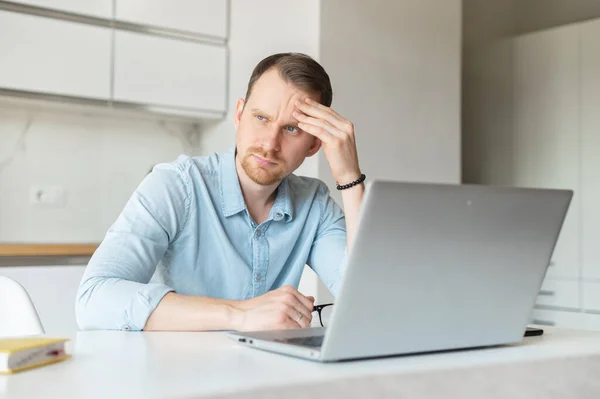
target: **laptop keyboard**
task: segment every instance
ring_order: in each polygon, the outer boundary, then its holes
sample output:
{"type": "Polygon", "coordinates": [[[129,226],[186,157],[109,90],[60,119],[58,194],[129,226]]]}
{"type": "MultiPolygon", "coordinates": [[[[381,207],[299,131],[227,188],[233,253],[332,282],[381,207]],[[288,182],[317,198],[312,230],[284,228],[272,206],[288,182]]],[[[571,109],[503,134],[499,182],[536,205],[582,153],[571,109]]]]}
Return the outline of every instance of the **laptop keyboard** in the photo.
{"type": "Polygon", "coordinates": [[[324,336],[322,335],[320,336],[300,337],[296,338],[278,339],[275,341],[284,343],[304,346],[311,347],[321,347],[323,342],[324,336]]]}

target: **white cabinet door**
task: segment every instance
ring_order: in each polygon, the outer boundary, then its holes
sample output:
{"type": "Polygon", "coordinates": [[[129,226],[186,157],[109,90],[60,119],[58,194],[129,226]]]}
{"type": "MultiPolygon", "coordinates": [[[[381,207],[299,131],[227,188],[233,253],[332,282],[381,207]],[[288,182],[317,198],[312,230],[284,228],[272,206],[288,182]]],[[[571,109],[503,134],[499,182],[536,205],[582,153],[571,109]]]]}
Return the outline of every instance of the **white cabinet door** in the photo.
{"type": "Polygon", "coordinates": [[[587,311],[600,312],[600,283],[596,282],[582,282],[583,309],[587,311]]]}
{"type": "Polygon", "coordinates": [[[112,19],[112,6],[113,0],[12,0],[16,3],[20,3],[55,10],[103,18],[108,19],[112,19]]]}
{"type": "Polygon", "coordinates": [[[564,328],[581,329],[585,328],[584,315],[579,312],[575,312],[541,309],[534,309],[529,322],[532,324],[544,326],[552,326],[564,328]]]}
{"type": "Polygon", "coordinates": [[[533,324],[554,326],[562,328],[577,329],[596,331],[600,331],[600,315],[598,314],[551,310],[539,309],[534,309],[530,322],[533,324]]]}
{"type": "Polygon", "coordinates": [[[223,38],[227,37],[227,7],[228,1],[224,0],[116,0],[115,15],[117,20],[178,30],[185,31],[223,38]]]}
{"type": "Polygon", "coordinates": [[[117,31],[115,37],[114,96],[114,100],[164,106],[169,106],[221,112],[225,112],[226,72],[226,50],[223,46],[211,45],[122,31],[117,31]]]}
{"type": "Polygon", "coordinates": [[[581,307],[579,295],[580,289],[580,285],[579,281],[569,281],[545,279],[536,301],[536,304],[546,306],[561,308],[580,309],[581,307]]]}
{"type": "Polygon", "coordinates": [[[600,279],[600,19],[582,25],[581,37],[582,61],[581,81],[582,93],[582,177],[582,247],[583,277],[587,279],[600,279]]]}
{"type": "Polygon", "coordinates": [[[580,144],[579,121],[579,31],[577,26],[570,26],[538,33],[526,35],[517,39],[515,43],[514,130],[514,185],[530,187],[572,189],[576,192],[572,201],[548,270],[548,275],[554,277],[575,278],[579,277],[579,186],[580,144]]]}
{"type": "Polygon", "coordinates": [[[110,81],[110,57],[111,33],[109,29],[36,16],[0,11],[0,88],[4,88],[46,93],[105,99],[109,99],[110,81]]]}
{"type": "Polygon", "coordinates": [[[54,336],[70,336],[77,332],[78,328],[75,313],[76,293],[86,266],[70,266],[34,266],[0,267],[0,275],[9,277],[19,282],[28,292],[37,310],[47,335],[54,336]]]}

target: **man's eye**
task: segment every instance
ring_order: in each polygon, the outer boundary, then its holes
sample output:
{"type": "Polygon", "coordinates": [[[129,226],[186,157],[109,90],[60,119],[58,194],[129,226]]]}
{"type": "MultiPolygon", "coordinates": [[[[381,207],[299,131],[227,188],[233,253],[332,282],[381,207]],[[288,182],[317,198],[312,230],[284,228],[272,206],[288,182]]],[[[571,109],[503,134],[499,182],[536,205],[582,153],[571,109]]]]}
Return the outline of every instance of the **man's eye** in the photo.
{"type": "Polygon", "coordinates": [[[264,121],[265,119],[264,117],[260,115],[256,115],[256,118],[260,121],[264,121]]]}
{"type": "Polygon", "coordinates": [[[298,129],[296,127],[292,126],[288,126],[285,128],[288,132],[293,133],[297,133],[298,131],[298,129]]]}

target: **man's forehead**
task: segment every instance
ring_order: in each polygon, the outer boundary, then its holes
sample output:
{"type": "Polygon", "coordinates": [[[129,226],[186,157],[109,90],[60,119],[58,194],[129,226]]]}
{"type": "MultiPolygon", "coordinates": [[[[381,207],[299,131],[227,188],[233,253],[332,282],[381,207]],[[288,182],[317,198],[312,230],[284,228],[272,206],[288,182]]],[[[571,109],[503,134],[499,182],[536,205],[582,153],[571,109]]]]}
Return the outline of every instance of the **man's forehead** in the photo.
{"type": "Polygon", "coordinates": [[[292,120],[292,114],[296,108],[295,104],[297,100],[303,101],[308,96],[306,93],[298,92],[290,96],[264,95],[269,93],[264,92],[260,95],[255,95],[253,91],[246,105],[250,112],[259,114],[270,119],[279,118],[283,118],[292,120]]]}
{"type": "Polygon", "coordinates": [[[309,97],[318,100],[319,96],[299,88],[291,82],[284,80],[277,69],[273,68],[273,69],[266,71],[254,84],[249,100],[251,103],[256,93],[256,98],[262,102],[270,101],[276,105],[280,104],[282,101],[291,102],[298,100],[302,101],[309,97]]]}
{"type": "Polygon", "coordinates": [[[295,108],[296,101],[304,101],[305,98],[309,97],[308,94],[300,92],[292,93],[287,93],[287,95],[277,95],[273,93],[269,94],[268,92],[256,93],[253,92],[250,97],[247,103],[247,106],[252,109],[259,109],[264,111],[275,112],[284,108],[295,108]]]}

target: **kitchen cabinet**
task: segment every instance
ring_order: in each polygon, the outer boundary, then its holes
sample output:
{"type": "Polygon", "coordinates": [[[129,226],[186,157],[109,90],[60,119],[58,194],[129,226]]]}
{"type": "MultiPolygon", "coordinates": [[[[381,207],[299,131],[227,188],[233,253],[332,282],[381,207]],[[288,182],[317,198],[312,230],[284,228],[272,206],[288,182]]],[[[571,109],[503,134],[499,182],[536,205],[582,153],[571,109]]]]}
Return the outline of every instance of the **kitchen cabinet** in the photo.
{"type": "MultiPolygon", "coordinates": [[[[506,184],[519,186],[570,189],[574,191],[573,199],[550,263],[544,283],[537,298],[533,318],[553,325],[575,328],[600,329],[600,206],[600,104],[600,19],[596,19],[526,34],[510,40],[512,77],[512,132],[503,133],[496,128],[496,119],[490,118],[483,122],[481,142],[492,143],[498,141],[492,134],[506,134],[508,146],[494,146],[495,158],[503,161],[501,167],[509,178],[505,180],[491,178],[478,181],[483,184],[506,184]]],[[[475,167],[484,170],[499,167],[482,157],[475,167]]],[[[496,95],[490,92],[481,94],[479,100],[496,95]]],[[[476,103],[477,97],[469,100],[476,103]]]]}
{"type": "Polygon", "coordinates": [[[110,71],[111,31],[107,28],[0,10],[0,53],[2,57],[0,64],[0,88],[25,91],[108,100],[110,96],[110,71]]]}
{"type": "Polygon", "coordinates": [[[543,326],[549,326],[566,328],[583,329],[585,324],[583,314],[579,312],[560,311],[540,309],[534,309],[530,319],[530,323],[543,326]]]}
{"type": "Polygon", "coordinates": [[[600,141],[600,20],[595,20],[583,24],[581,28],[581,95],[582,100],[581,115],[581,195],[583,211],[582,224],[582,273],[584,279],[592,279],[600,281],[600,141]]]}
{"type": "MultiPolygon", "coordinates": [[[[582,306],[585,311],[600,312],[600,282],[583,282],[582,285],[582,290],[583,306],[582,306]]],[[[600,318],[600,315],[597,316],[600,318]]]]}
{"type": "Polygon", "coordinates": [[[515,42],[514,98],[513,169],[513,185],[527,187],[570,189],[575,191],[547,272],[549,277],[575,279],[579,278],[580,254],[579,248],[580,236],[580,199],[579,180],[580,156],[579,107],[580,103],[579,68],[579,31],[571,26],[521,36],[515,42]]]}
{"type": "Polygon", "coordinates": [[[115,16],[118,21],[122,21],[182,31],[221,38],[227,38],[227,25],[228,1],[222,0],[149,0],[142,1],[136,0],[116,0],[115,16]]]}
{"type": "Polygon", "coordinates": [[[226,110],[225,90],[226,84],[226,48],[220,46],[161,37],[126,31],[117,31],[115,35],[114,100],[153,105],[222,112],[226,110]]]}
{"type": "Polygon", "coordinates": [[[580,281],[573,281],[553,280],[545,279],[536,301],[537,305],[551,306],[555,307],[575,309],[580,309],[581,305],[579,296],[580,288],[580,281]]]}
{"type": "Polygon", "coordinates": [[[95,17],[108,19],[112,18],[112,10],[113,0],[13,0],[14,3],[18,3],[30,6],[42,7],[51,10],[61,11],[95,17]]]}

